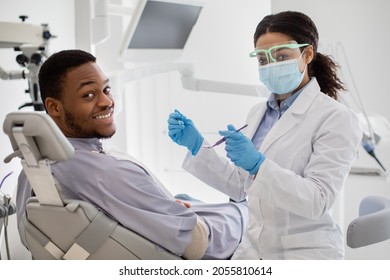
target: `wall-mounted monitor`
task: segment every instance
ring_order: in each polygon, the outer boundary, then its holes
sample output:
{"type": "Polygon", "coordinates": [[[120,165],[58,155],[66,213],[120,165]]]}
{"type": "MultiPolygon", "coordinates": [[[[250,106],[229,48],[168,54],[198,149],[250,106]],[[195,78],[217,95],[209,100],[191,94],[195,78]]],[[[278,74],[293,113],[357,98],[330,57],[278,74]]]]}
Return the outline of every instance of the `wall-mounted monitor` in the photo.
{"type": "Polygon", "coordinates": [[[200,15],[203,6],[202,1],[192,0],[139,0],[125,32],[123,40],[120,47],[120,56],[127,61],[132,62],[154,63],[164,61],[172,61],[179,58],[196,23],[200,15]]]}

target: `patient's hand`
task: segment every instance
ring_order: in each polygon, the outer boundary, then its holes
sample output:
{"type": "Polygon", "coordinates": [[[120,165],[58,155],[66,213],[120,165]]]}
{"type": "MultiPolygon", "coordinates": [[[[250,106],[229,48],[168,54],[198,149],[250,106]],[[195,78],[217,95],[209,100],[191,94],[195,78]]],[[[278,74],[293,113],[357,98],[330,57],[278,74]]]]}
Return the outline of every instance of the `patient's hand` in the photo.
{"type": "Polygon", "coordinates": [[[176,199],[176,203],[177,201],[178,203],[184,205],[186,208],[190,208],[192,206],[187,202],[186,202],[176,199]]]}

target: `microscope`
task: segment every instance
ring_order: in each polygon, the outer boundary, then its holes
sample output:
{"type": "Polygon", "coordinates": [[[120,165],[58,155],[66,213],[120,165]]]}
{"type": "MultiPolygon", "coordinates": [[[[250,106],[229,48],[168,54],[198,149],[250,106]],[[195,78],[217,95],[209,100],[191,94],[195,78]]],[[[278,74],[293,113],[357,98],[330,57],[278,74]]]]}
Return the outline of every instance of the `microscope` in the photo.
{"type": "Polygon", "coordinates": [[[0,65],[0,78],[5,80],[10,79],[28,79],[28,89],[25,91],[30,95],[31,101],[21,105],[18,109],[21,109],[25,107],[32,106],[35,111],[43,111],[44,107],[40,96],[38,80],[38,75],[39,69],[44,60],[48,57],[48,48],[49,40],[56,37],[51,34],[49,29],[48,24],[34,25],[26,23],[27,16],[20,15],[21,22],[0,22],[0,48],[10,48],[19,53],[16,57],[16,62],[24,69],[17,71],[5,71],[0,65]]]}

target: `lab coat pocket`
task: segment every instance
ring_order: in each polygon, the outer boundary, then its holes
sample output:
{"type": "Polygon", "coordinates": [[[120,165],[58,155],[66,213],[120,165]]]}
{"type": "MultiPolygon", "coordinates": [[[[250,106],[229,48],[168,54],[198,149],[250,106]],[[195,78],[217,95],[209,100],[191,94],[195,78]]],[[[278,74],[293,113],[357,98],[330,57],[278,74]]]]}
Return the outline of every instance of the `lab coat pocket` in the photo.
{"type": "Polygon", "coordinates": [[[338,259],[342,258],[342,254],[339,250],[337,243],[333,235],[334,233],[329,230],[318,230],[316,231],[306,232],[284,236],[283,235],[281,239],[285,254],[285,259],[338,259]]]}

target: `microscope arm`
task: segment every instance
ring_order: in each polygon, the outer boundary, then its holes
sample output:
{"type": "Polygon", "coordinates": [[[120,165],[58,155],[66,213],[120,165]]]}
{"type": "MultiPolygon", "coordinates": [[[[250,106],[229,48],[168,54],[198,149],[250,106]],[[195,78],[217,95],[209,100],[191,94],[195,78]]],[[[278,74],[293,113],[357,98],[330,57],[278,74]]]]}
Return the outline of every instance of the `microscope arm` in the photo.
{"type": "Polygon", "coordinates": [[[22,79],[26,79],[26,78],[28,74],[29,73],[25,73],[27,72],[23,70],[21,71],[8,71],[10,72],[5,71],[0,65],[0,78],[4,80],[22,79]]]}

